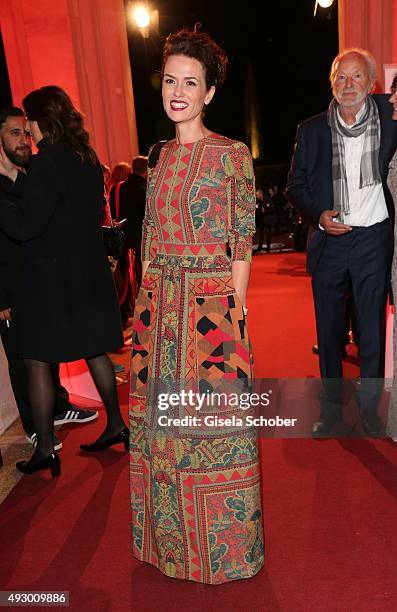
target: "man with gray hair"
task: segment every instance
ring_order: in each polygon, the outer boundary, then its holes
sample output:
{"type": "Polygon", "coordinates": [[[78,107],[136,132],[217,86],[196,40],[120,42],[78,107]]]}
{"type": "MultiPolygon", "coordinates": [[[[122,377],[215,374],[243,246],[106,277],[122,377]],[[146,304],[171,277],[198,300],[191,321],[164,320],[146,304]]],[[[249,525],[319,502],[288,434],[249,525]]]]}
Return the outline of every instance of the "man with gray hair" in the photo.
{"type": "Polygon", "coordinates": [[[288,195],[292,203],[318,227],[308,247],[307,268],[311,274],[316,316],[321,376],[324,384],[320,400],[321,408],[319,421],[313,426],[313,437],[328,437],[342,416],[342,358],[346,296],[351,285],[356,306],[360,333],[360,366],[361,382],[358,386],[357,397],[364,430],[368,436],[379,436],[382,426],[377,415],[377,406],[381,389],[380,379],[384,374],[386,301],[390,284],[390,270],[393,251],[393,230],[394,206],[386,181],[389,162],[397,146],[397,122],[392,122],[390,106],[387,95],[370,95],[376,80],[376,62],[366,50],[353,48],[340,53],[333,62],[330,75],[333,98],[327,111],[304,122],[298,127],[296,145],[288,180],[288,195]]]}
{"type": "Polygon", "coordinates": [[[125,255],[120,259],[118,269],[116,273],[116,284],[118,291],[124,330],[128,325],[128,319],[133,313],[135,301],[135,297],[130,270],[130,250],[133,250],[134,272],[135,281],[138,289],[141,283],[142,266],[141,261],[141,245],[143,222],[145,213],[147,168],[148,160],[146,156],[135,156],[132,161],[132,172],[128,178],[117,186],[113,187],[110,193],[110,206],[113,219],[121,220],[125,218],[126,222],[123,227],[125,244],[125,255]]]}

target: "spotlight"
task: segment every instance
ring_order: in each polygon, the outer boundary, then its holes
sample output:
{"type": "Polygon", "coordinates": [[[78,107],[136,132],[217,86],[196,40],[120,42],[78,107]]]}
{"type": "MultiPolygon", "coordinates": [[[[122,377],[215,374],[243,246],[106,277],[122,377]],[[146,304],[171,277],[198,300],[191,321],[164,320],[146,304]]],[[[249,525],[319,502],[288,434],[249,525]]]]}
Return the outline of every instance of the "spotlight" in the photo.
{"type": "Polygon", "coordinates": [[[318,6],[320,6],[322,8],[327,8],[331,7],[334,1],[335,0],[316,0],[315,3],[314,12],[314,16],[316,16],[318,6]]]}
{"type": "Polygon", "coordinates": [[[146,7],[142,5],[137,5],[139,6],[134,7],[132,11],[132,15],[134,19],[137,26],[143,29],[149,26],[151,20],[149,11],[146,7]]]}
{"type": "Polygon", "coordinates": [[[127,10],[128,18],[132,26],[139,31],[143,38],[149,38],[150,34],[154,33],[158,33],[159,27],[159,11],[156,9],[153,10],[148,4],[144,3],[129,2],[127,10]]]}

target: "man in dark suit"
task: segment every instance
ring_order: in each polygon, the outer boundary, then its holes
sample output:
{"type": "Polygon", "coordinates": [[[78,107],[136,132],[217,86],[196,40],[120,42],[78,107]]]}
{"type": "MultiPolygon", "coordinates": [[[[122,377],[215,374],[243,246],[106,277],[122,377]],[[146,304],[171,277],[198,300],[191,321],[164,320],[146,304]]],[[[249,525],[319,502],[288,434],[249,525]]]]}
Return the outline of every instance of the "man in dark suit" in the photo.
{"type": "Polygon", "coordinates": [[[118,186],[113,187],[110,194],[110,206],[112,217],[118,221],[126,219],[123,228],[125,239],[125,255],[120,259],[115,276],[120,302],[120,295],[124,295],[124,299],[120,306],[124,328],[128,323],[128,318],[133,312],[135,297],[130,275],[130,259],[129,248],[134,251],[134,274],[136,282],[136,288],[140,286],[142,273],[141,254],[141,244],[143,221],[145,213],[147,165],[147,157],[137,155],[132,161],[132,172],[128,178],[118,186]],[[117,192],[119,188],[119,205],[117,209],[117,192]],[[128,283],[127,291],[124,290],[128,283]]]}
{"type": "MultiPolygon", "coordinates": [[[[20,417],[28,440],[35,446],[36,438],[28,396],[28,388],[26,367],[23,361],[19,356],[17,350],[16,327],[12,317],[12,312],[17,296],[17,288],[21,249],[20,244],[0,229],[0,334],[8,362],[10,379],[20,417]]],[[[26,120],[22,110],[15,107],[0,110],[0,135],[1,145],[11,162],[20,170],[27,168],[31,157],[31,142],[30,135],[26,130],[26,120]]],[[[98,411],[80,409],[70,404],[67,390],[61,386],[59,378],[59,364],[52,364],[52,372],[57,390],[57,398],[54,419],[55,425],[70,423],[84,423],[97,419],[98,411]]],[[[7,191],[9,179],[0,174],[0,190],[7,191]]],[[[55,449],[62,448],[62,443],[55,437],[55,449]]]]}
{"type": "Polygon", "coordinates": [[[368,436],[378,436],[381,430],[381,424],[377,415],[377,406],[382,386],[380,379],[384,374],[385,330],[386,303],[390,280],[390,270],[393,251],[393,201],[386,184],[388,165],[397,145],[397,126],[391,117],[391,107],[385,95],[370,95],[376,79],[376,66],[374,58],[365,50],[349,49],[338,55],[333,62],[330,76],[334,97],[327,111],[304,122],[298,128],[296,145],[288,181],[288,195],[293,204],[318,227],[308,247],[307,266],[311,274],[316,316],[321,375],[325,384],[321,399],[320,420],[313,427],[313,437],[327,437],[341,417],[342,369],[343,334],[345,315],[345,300],[351,283],[356,306],[360,333],[360,358],[361,382],[358,386],[357,397],[364,430],[368,436]]]}
{"type": "Polygon", "coordinates": [[[147,157],[141,156],[137,156],[132,161],[132,172],[128,178],[120,186],[119,207],[119,211],[116,211],[115,200],[115,188],[111,191],[110,202],[112,217],[118,220],[126,219],[123,229],[125,236],[126,248],[133,248],[137,260],[141,261],[141,248],[142,226],[145,213],[146,193],[147,163],[147,157]]]}

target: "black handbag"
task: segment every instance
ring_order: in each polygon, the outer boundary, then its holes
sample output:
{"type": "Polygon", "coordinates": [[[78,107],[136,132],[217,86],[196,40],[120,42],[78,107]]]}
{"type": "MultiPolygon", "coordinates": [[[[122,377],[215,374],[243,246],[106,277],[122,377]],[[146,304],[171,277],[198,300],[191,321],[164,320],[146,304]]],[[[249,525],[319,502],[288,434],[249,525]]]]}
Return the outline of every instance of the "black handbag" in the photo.
{"type": "MultiPolygon", "coordinates": [[[[123,180],[115,186],[115,202],[116,220],[113,221],[109,207],[110,224],[102,226],[103,238],[107,255],[117,260],[120,260],[125,251],[124,242],[124,234],[121,225],[126,220],[118,221],[120,200],[119,199],[119,191],[123,180]]],[[[156,166],[160,155],[161,149],[167,141],[160,141],[153,146],[153,147],[148,160],[148,165],[151,169],[156,166]]]]}
{"type": "Polygon", "coordinates": [[[106,226],[102,226],[102,231],[105,248],[107,255],[117,260],[121,259],[124,251],[124,233],[121,227],[117,224],[113,222],[113,225],[106,226]]]}
{"type": "MultiPolygon", "coordinates": [[[[119,221],[112,218],[109,205],[110,224],[102,226],[103,239],[107,255],[119,261],[125,252],[125,241],[122,226],[126,219],[119,221]]],[[[116,218],[118,220],[119,208],[119,192],[122,181],[116,185],[115,190],[116,218]]]]}

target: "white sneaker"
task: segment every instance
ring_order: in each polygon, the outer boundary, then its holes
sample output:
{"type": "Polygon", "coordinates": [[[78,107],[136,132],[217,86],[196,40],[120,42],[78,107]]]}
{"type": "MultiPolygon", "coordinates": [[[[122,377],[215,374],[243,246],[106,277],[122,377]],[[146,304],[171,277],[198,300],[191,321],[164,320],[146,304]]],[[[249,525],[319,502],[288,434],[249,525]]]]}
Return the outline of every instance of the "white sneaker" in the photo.
{"type": "MultiPolygon", "coordinates": [[[[37,434],[38,433],[34,432],[30,435],[26,434],[26,440],[30,443],[35,447],[36,447],[37,443],[37,434]]],[[[62,448],[63,444],[62,443],[59,439],[54,432],[53,436],[53,440],[54,450],[58,451],[62,448]]]]}

